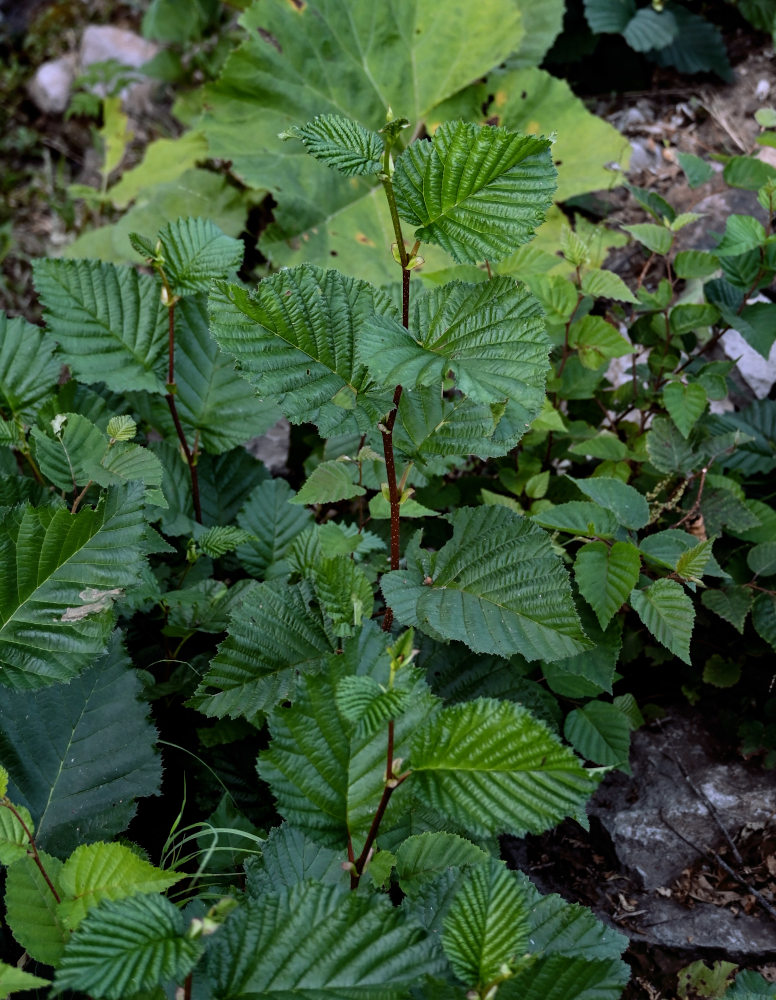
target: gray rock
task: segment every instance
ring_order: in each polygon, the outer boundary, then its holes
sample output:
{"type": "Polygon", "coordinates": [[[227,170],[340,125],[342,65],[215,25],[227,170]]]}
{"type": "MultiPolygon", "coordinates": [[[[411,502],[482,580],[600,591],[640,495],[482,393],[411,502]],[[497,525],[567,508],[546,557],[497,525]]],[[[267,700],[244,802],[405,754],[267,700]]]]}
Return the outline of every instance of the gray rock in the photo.
{"type": "Polygon", "coordinates": [[[251,440],[245,446],[251,455],[263,462],[267,469],[273,474],[277,474],[286,469],[290,444],[290,424],[286,418],[282,418],[264,434],[251,440]]]}
{"type": "Polygon", "coordinates": [[[726,356],[731,360],[735,360],[737,369],[756,399],[762,399],[767,397],[776,380],[776,343],[772,346],[768,359],[765,358],[751,347],[737,330],[728,330],[720,340],[726,356]]]}
{"type": "Polygon", "coordinates": [[[72,86],[76,73],[76,59],[74,55],[68,55],[46,62],[39,66],[28,85],[29,96],[40,110],[47,114],[62,114],[69,104],[72,86]]]}
{"type": "Polygon", "coordinates": [[[80,48],[80,64],[84,68],[96,63],[114,59],[122,65],[133,68],[139,68],[154,57],[160,49],[156,44],[130,31],[110,26],[89,25],[83,32],[80,48]]]}

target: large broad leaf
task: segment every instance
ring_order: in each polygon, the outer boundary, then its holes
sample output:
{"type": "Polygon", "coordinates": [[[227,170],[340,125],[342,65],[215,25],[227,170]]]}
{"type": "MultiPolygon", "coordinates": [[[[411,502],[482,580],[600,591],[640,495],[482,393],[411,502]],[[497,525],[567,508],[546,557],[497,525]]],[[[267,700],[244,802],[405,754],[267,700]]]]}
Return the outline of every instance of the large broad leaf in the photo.
{"type": "Polygon", "coordinates": [[[338,851],[321,846],[308,838],[300,831],[284,822],[271,830],[262,848],[261,859],[251,858],[246,863],[246,891],[248,895],[258,898],[269,892],[276,892],[282,888],[312,881],[328,885],[337,884],[347,891],[349,887],[349,877],[342,866],[348,854],[344,846],[338,851]]]}
{"type": "Polygon", "coordinates": [[[185,921],[181,912],[165,898],[157,895],[148,895],[114,901],[104,901],[89,914],[69,941],[56,973],[55,987],[115,1000],[151,988],[166,980],[181,981],[195,964],[202,950],[200,942],[185,936],[185,921]]]}
{"type": "Polygon", "coordinates": [[[624,766],[628,771],[628,758],[630,745],[630,725],[625,715],[613,704],[599,701],[591,701],[580,708],[572,710],[567,717],[564,726],[564,735],[581,756],[598,764],[613,766],[624,766]]]}
{"type": "Polygon", "coordinates": [[[385,895],[343,894],[338,887],[305,883],[284,891],[269,892],[231,914],[208,952],[208,972],[218,1000],[256,997],[307,1000],[404,1000],[411,986],[429,974],[440,973],[445,964],[435,937],[411,920],[401,908],[393,907],[385,895]]]}
{"type": "Polygon", "coordinates": [[[628,938],[609,927],[595,918],[589,909],[577,904],[570,904],[556,894],[538,898],[531,910],[531,939],[533,948],[546,954],[558,953],[567,956],[583,957],[589,960],[618,958],[628,945],[628,938]]]}
{"type": "Polygon", "coordinates": [[[450,906],[444,923],[442,945],[456,975],[464,984],[482,989],[497,978],[503,967],[507,966],[526,951],[529,935],[528,898],[515,876],[501,863],[492,858],[489,864],[475,866],[467,873],[450,906]]]}
{"type": "Polygon", "coordinates": [[[537,962],[504,983],[499,989],[500,1000],[547,1000],[619,1000],[630,976],[630,969],[623,961],[616,959],[597,959],[589,960],[585,957],[550,954],[539,958],[537,962]]]}
{"type": "Polygon", "coordinates": [[[638,580],[641,562],[639,551],[634,545],[624,542],[615,542],[610,548],[604,541],[593,541],[583,546],[577,553],[574,568],[576,582],[580,591],[596,613],[601,627],[605,629],[613,617],[626,601],[638,580]]]}
{"type": "Polygon", "coordinates": [[[232,620],[227,636],[194,695],[195,705],[207,715],[253,718],[293,693],[297,674],[320,670],[333,646],[320,615],[309,608],[310,591],[302,585],[284,586],[261,584],[251,591],[232,620]]]}
{"type": "Polygon", "coordinates": [[[404,623],[430,627],[433,635],[461,641],[475,651],[508,656],[519,652],[528,659],[555,660],[589,648],[574,607],[568,577],[545,532],[505,507],[461,508],[449,517],[454,529],[453,538],[436,553],[429,554],[429,568],[426,578],[417,570],[394,571],[383,576],[382,587],[387,602],[404,623]]]}
{"type": "Polygon", "coordinates": [[[501,260],[530,239],[543,221],[556,186],[548,139],[525,136],[508,130],[458,121],[441,124],[430,143],[412,143],[398,160],[394,177],[397,204],[400,217],[415,227],[415,239],[440,245],[457,261],[475,263],[483,259],[501,260]]]}
{"type": "Polygon", "coordinates": [[[111,390],[122,393],[132,389],[164,394],[164,353],[168,343],[167,310],[161,302],[159,286],[154,279],[129,268],[83,260],[41,259],[34,264],[35,285],[44,307],[46,320],[52,337],[59,343],[62,360],[68,364],[74,376],[86,383],[102,382],[111,390]]]}
{"type": "Polygon", "coordinates": [[[66,861],[60,875],[60,884],[67,897],[59,906],[58,913],[68,928],[72,930],[78,926],[90,910],[104,900],[116,900],[145,893],[162,892],[185,877],[182,873],[169,873],[156,868],[123,844],[115,843],[95,843],[79,846],[66,861]]]}
{"type": "MultiPolygon", "coordinates": [[[[258,774],[269,783],[282,816],[313,839],[327,846],[338,847],[350,838],[358,855],[381,797],[385,780],[387,725],[376,731],[367,723],[348,720],[335,697],[341,680],[349,676],[371,677],[387,688],[390,662],[386,649],[388,638],[370,622],[346,645],[344,655],[332,656],[325,671],[300,677],[294,702],[290,707],[279,707],[270,715],[271,744],[259,757],[258,774]]],[[[407,667],[397,675],[398,690],[404,693],[405,710],[394,722],[394,755],[406,759],[409,755],[409,739],[437,703],[416,669],[407,667]]],[[[404,793],[397,791],[383,821],[384,831],[399,819],[404,793]]]]}
{"type": "Polygon", "coordinates": [[[356,361],[355,344],[358,333],[373,314],[398,316],[390,298],[365,282],[348,278],[338,272],[302,265],[262,281],[253,293],[235,285],[219,284],[210,299],[213,334],[222,348],[236,358],[242,372],[262,397],[275,400],[290,420],[315,422],[323,436],[351,431],[366,432],[390,409],[392,394],[374,387],[363,364],[356,361]]]}
{"type": "MultiPolygon", "coordinates": [[[[190,445],[196,440],[205,451],[219,454],[243,444],[251,438],[262,434],[274,424],[280,415],[276,406],[258,398],[250,386],[235,372],[233,358],[221,351],[209,332],[205,296],[194,296],[183,299],[176,307],[175,358],[176,406],[181,423],[190,445]]],[[[157,396],[138,393],[131,397],[134,408],[169,440],[177,444],[177,435],[168,405],[157,396]]]]}
{"type": "Polygon", "coordinates": [[[478,835],[508,833],[521,836],[528,832],[539,833],[569,815],[581,818],[584,804],[598,782],[547,727],[520,705],[483,698],[449,707],[436,714],[414,737],[411,748],[412,788],[417,797],[444,816],[478,835]]]}
{"type": "Polygon", "coordinates": [[[57,380],[60,365],[53,356],[54,344],[51,338],[46,338],[42,330],[20,318],[9,319],[0,311],[0,411],[5,418],[18,418],[27,422],[31,422],[45,397],[51,393],[57,380]]]}
{"type": "Polygon", "coordinates": [[[618,479],[600,476],[583,479],[571,479],[590,500],[613,513],[618,522],[628,528],[637,529],[644,527],[649,521],[649,509],[646,499],[638,490],[618,479]]]}
{"type": "Polygon", "coordinates": [[[138,583],[144,562],[141,543],[145,532],[142,484],[138,482],[111,488],[96,509],[85,508],[72,515],[63,508],[18,506],[5,517],[0,529],[0,681],[16,689],[30,689],[74,677],[104,649],[114,623],[113,601],[122,595],[125,589],[138,583]]]}
{"type": "Polygon", "coordinates": [[[386,314],[368,321],[358,340],[357,354],[378,383],[413,388],[419,386],[439,386],[440,392],[445,379],[452,375],[459,390],[476,402],[488,404],[514,399],[535,416],[542,407],[549,345],[544,329],[543,315],[539,303],[527,289],[508,278],[497,278],[487,283],[471,284],[455,281],[422,293],[413,304],[409,331],[396,319],[386,314]]]}
{"type": "Polygon", "coordinates": [[[8,693],[0,701],[0,758],[11,775],[11,801],[24,803],[35,820],[37,843],[56,854],[68,855],[79,844],[122,832],[133,818],[136,798],[158,793],[161,776],[161,761],[153,749],[157,733],[146,717],[147,707],[137,701],[141,684],[120,644],[117,632],[107,654],[98,660],[94,667],[71,682],[34,693],[8,693]]]}
{"type": "Polygon", "coordinates": [[[244,253],[244,246],[241,241],[225,235],[211,220],[188,217],[179,219],[164,226],[159,233],[160,250],[163,261],[164,273],[174,294],[188,294],[207,290],[215,279],[228,276],[241,265],[244,253]]]}
{"type": "Polygon", "coordinates": [[[695,612],[691,601],[680,584],[674,580],[662,578],[655,581],[644,590],[634,590],[631,594],[630,603],[652,635],[664,646],[687,663],[690,663],[690,641],[694,622],[695,612]]]}

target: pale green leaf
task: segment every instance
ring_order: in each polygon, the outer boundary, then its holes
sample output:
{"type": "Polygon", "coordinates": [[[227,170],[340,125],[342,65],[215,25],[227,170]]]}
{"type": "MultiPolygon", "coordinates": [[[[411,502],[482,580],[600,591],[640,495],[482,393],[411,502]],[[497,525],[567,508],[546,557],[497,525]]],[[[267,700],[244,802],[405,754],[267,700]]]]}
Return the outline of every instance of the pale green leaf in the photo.
{"type": "Polygon", "coordinates": [[[92,668],[68,683],[33,692],[6,693],[0,701],[0,757],[10,773],[13,802],[22,802],[35,819],[37,844],[64,857],[79,844],[122,832],[134,816],[136,798],[158,794],[162,763],[154,748],[158,734],[147,719],[148,706],[138,701],[140,681],[120,643],[120,635],[116,633],[107,652],[92,668]]]}
{"type": "Polygon", "coordinates": [[[122,844],[98,842],[79,846],[69,857],[60,873],[60,884],[67,897],[58,907],[58,915],[70,930],[76,929],[90,910],[104,900],[115,900],[146,893],[159,893],[180,881],[185,874],[165,872],[155,867],[122,844]]]}
{"type": "Polygon", "coordinates": [[[577,350],[581,364],[586,368],[596,370],[611,358],[625,356],[633,351],[633,345],[622,336],[614,326],[599,316],[588,315],[572,323],[569,329],[569,346],[577,350]]]}
{"type": "Polygon", "coordinates": [[[539,413],[543,400],[549,346],[539,303],[527,290],[510,279],[498,277],[486,283],[469,284],[456,281],[425,291],[414,301],[408,330],[396,319],[386,314],[367,322],[358,339],[357,355],[377,381],[385,385],[420,386],[442,386],[444,379],[452,375],[459,390],[477,403],[495,403],[508,399],[517,400],[529,411],[531,420],[539,413]]]}
{"type": "Polygon", "coordinates": [[[260,483],[249,495],[237,517],[237,524],[254,538],[237,548],[237,556],[244,568],[256,579],[265,579],[286,575],[289,571],[287,556],[294,541],[312,521],[309,511],[293,506],[295,496],[285,480],[277,478],[260,483]]]}
{"type": "Polygon", "coordinates": [[[208,973],[216,996],[228,1000],[253,997],[308,1000],[405,1000],[411,986],[444,969],[444,960],[435,938],[409,918],[401,908],[393,907],[386,895],[342,893],[338,886],[306,884],[268,893],[240,908],[230,917],[209,948],[208,973]]]}
{"type": "Polygon", "coordinates": [[[679,163],[687,178],[688,185],[693,189],[700,186],[708,181],[715,175],[711,164],[696,155],[685,152],[678,152],[677,156],[679,163]]]}
{"type": "Polygon", "coordinates": [[[134,438],[137,431],[137,425],[134,419],[127,415],[113,416],[108,422],[106,428],[106,433],[108,437],[116,441],[130,441],[134,438]]]}
{"type": "Polygon", "coordinates": [[[482,988],[499,976],[503,966],[508,966],[527,950],[529,934],[528,899],[514,875],[501,862],[491,859],[490,863],[478,865],[467,872],[447,911],[441,938],[443,948],[457,977],[467,986],[482,988]]]}
{"type": "Polygon", "coordinates": [[[0,767],[0,815],[0,864],[9,865],[14,861],[26,856],[29,846],[29,840],[28,835],[24,828],[25,824],[30,833],[34,834],[34,824],[29,812],[24,806],[14,805],[13,810],[2,801],[7,789],[8,773],[0,767]]]}
{"type": "Polygon", "coordinates": [[[564,736],[574,747],[581,756],[598,764],[610,766],[627,766],[630,743],[630,726],[626,717],[618,708],[610,703],[599,701],[591,701],[580,708],[572,710],[567,717],[564,724],[564,736]]]}
{"type": "Polygon", "coordinates": [[[208,146],[203,134],[195,129],[191,129],[175,140],[163,138],[152,141],[145,149],[141,162],[136,166],[124,172],[118,182],[108,189],[107,195],[117,208],[126,209],[128,205],[151,187],[175,182],[186,171],[194,167],[197,161],[208,159],[208,146]]]}
{"type": "Polygon", "coordinates": [[[595,612],[600,624],[604,629],[626,601],[638,580],[641,562],[639,551],[634,545],[626,542],[615,542],[610,548],[604,541],[593,541],[580,548],[576,557],[574,567],[575,578],[578,588],[595,612]]]}
{"type": "Polygon", "coordinates": [[[662,255],[667,254],[672,246],[673,235],[668,228],[652,223],[638,223],[630,225],[622,225],[622,229],[629,233],[652,253],[662,255]]]}
{"type": "Polygon", "coordinates": [[[628,457],[628,446],[612,432],[602,430],[593,437],[576,442],[568,448],[569,453],[582,455],[603,460],[620,461],[628,457]]]}
{"type": "Polygon", "coordinates": [[[294,498],[290,499],[289,503],[302,504],[332,503],[345,499],[350,499],[355,496],[363,495],[366,491],[364,487],[355,482],[359,470],[355,463],[348,463],[330,459],[321,463],[315,467],[294,498]]]}
{"type": "Polygon", "coordinates": [[[531,238],[544,219],[555,189],[555,172],[549,151],[549,140],[521,135],[504,128],[482,127],[467,122],[449,122],[439,126],[431,142],[414,142],[397,161],[394,184],[400,217],[415,227],[415,239],[440,245],[457,261],[475,263],[483,259],[501,260],[531,238]]]}
{"type": "Polygon", "coordinates": [[[262,397],[274,399],[292,422],[315,422],[323,436],[353,430],[362,433],[374,426],[390,408],[392,393],[373,387],[364,366],[355,360],[355,343],[358,334],[373,313],[398,315],[388,296],[362,281],[347,278],[340,273],[302,265],[292,270],[285,270],[261,282],[255,291],[245,291],[241,286],[218,283],[210,299],[212,332],[221,347],[238,361],[240,371],[262,397]]]}
{"type": "Polygon", "coordinates": [[[253,718],[259,712],[266,711],[293,692],[297,673],[320,669],[333,645],[323,626],[320,616],[308,607],[309,591],[299,585],[294,587],[260,584],[251,591],[231,621],[229,632],[194,695],[194,703],[205,715],[253,718]]]}
{"type": "Polygon", "coordinates": [[[201,954],[201,943],[185,936],[185,921],[181,912],[163,896],[147,895],[115,901],[107,900],[99,904],[85,919],[69,940],[55,976],[55,988],[59,990],[70,989],[110,1000],[117,1000],[150,988],[166,980],[181,981],[194,965],[201,954]]]}
{"type": "Polygon", "coordinates": [[[546,726],[521,706],[510,702],[482,699],[448,707],[437,713],[414,736],[411,749],[412,787],[416,796],[443,816],[477,835],[510,833],[516,836],[544,831],[568,815],[580,816],[584,802],[594,789],[596,780],[546,726]]]}
{"type": "Polygon", "coordinates": [[[585,479],[577,479],[569,477],[590,500],[613,513],[618,522],[628,528],[636,530],[645,526],[649,519],[649,509],[645,498],[633,487],[617,479],[602,476],[585,479]]]}
{"type": "Polygon", "coordinates": [[[365,128],[353,120],[337,115],[322,115],[303,126],[293,128],[286,137],[295,136],[301,140],[310,154],[330,167],[347,176],[379,174],[383,170],[382,161],[384,143],[381,135],[365,128]]]}
{"type": "Polygon", "coordinates": [[[20,992],[25,992],[36,988],[50,985],[50,980],[34,975],[0,961],[0,1000],[4,1000],[13,994],[20,992]]]}
{"type": "Polygon", "coordinates": [[[611,538],[618,532],[618,520],[611,511],[589,501],[571,501],[546,508],[535,514],[532,519],[543,527],[582,536],[601,538],[611,538]]]}
{"type": "Polygon", "coordinates": [[[703,251],[690,250],[677,253],[673,263],[674,269],[677,277],[685,279],[700,278],[705,278],[709,277],[719,270],[719,262],[713,254],[703,251]]]}
{"type": "Polygon", "coordinates": [[[341,636],[351,635],[361,624],[363,620],[371,619],[373,609],[373,595],[372,586],[362,569],[349,556],[342,555],[319,560],[313,571],[312,577],[316,595],[322,610],[333,626],[336,635],[341,636]]]}
{"type": "Polygon", "coordinates": [[[587,295],[595,297],[608,298],[619,302],[636,303],[637,299],[619,276],[611,271],[599,269],[590,269],[583,274],[581,282],[581,290],[587,295]]]}
{"type": "Polygon", "coordinates": [[[566,572],[551,547],[548,536],[532,522],[501,506],[459,509],[449,517],[454,529],[452,539],[429,557],[429,584],[415,571],[396,571],[382,576],[382,589],[388,603],[396,613],[395,600],[414,603],[417,623],[431,628],[432,634],[462,641],[474,651],[508,656],[518,652],[530,659],[555,659],[584,650],[588,644],[577,618],[566,572]]]}
{"type": "Polygon", "coordinates": [[[714,539],[708,539],[688,549],[680,555],[676,563],[676,572],[682,579],[695,580],[701,578],[706,572],[710,561],[713,557],[712,550],[714,539]]]}
{"type": "Polygon", "coordinates": [[[53,355],[55,344],[53,338],[47,337],[42,330],[21,318],[9,318],[0,310],[0,409],[5,417],[31,422],[46,397],[53,392],[59,373],[60,363],[53,355]]]}
{"type": "Polygon", "coordinates": [[[721,241],[714,249],[714,253],[718,256],[737,256],[759,248],[764,242],[766,237],[765,230],[761,222],[752,216],[732,214],[727,217],[725,232],[721,241]]]}
{"type": "Polygon", "coordinates": [[[405,895],[414,899],[425,885],[436,878],[447,869],[472,865],[479,865],[488,861],[490,856],[481,848],[462,837],[448,832],[428,832],[411,836],[403,841],[396,852],[396,868],[401,888],[405,895]]]}
{"type": "Polygon", "coordinates": [[[50,334],[60,347],[60,356],[76,378],[87,383],[104,383],[109,389],[121,393],[132,390],[140,390],[160,394],[164,393],[164,355],[168,344],[167,310],[161,303],[158,284],[154,279],[129,268],[83,260],[41,259],[34,263],[35,285],[41,299],[50,334]]]}
{"type": "Polygon", "coordinates": [[[652,583],[644,590],[634,590],[631,594],[630,603],[652,635],[660,643],[685,662],[690,663],[690,641],[695,615],[692,603],[680,584],[674,580],[662,578],[652,583]]]}
{"type": "Polygon", "coordinates": [[[254,537],[245,530],[234,525],[216,525],[205,530],[196,540],[199,550],[212,559],[217,559],[245,544],[252,542],[254,537]]]}
{"type": "Polygon", "coordinates": [[[63,866],[60,860],[39,849],[38,856],[48,878],[49,883],[31,857],[27,856],[16,861],[9,867],[6,874],[5,895],[6,921],[15,939],[34,960],[49,965],[58,965],[69,933],[57,912],[58,903],[51,886],[61,899],[63,895],[58,879],[63,866]]]}
{"type": "Polygon", "coordinates": [[[182,295],[206,291],[214,280],[228,276],[241,265],[245,248],[241,241],[225,235],[216,224],[207,219],[187,217],[168,223],[159,232],[160,251],[163,263],[163,270],[173,294],[182,295]]]}
{"type": "Polygon", "coordinates": [[[670,381],[663,390],[663,402],[670,416],[683,436],[687,438],[692,428],[706,409],[707,399],[706,391],[700,383],[696,382],[686,384],[676,381],[670,381]]]}
{"type": "Polygon", "coordinates": [[[94,510],[85,507],[73,515],[63,508],[18,506],[3,520],[0,531],[0,682],[17,689],[34,688],[74,677],[104,649],[114,623],[113,601],[138,582],[143,564],[142,541],[145,530],[142,483],[112,487],[94,510]]]}

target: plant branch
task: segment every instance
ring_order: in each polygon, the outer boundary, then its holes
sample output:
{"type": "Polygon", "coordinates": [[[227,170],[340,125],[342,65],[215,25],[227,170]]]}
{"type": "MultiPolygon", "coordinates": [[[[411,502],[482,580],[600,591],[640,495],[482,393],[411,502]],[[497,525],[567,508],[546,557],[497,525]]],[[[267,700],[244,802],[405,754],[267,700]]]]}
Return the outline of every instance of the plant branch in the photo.
{"type": "Polygon", "coordinates": [[[77,511],[80,504],[86,495],[93,482],[91,478],[75,498],[72,505],[70,513],[74,515],[77,511]]]}
{"type": "Polygon", "coordinates": [[[33,834],[13,804],[6,798],[0,800],[0,804],[9,810],[19,823],[23,830],[29,842],[31,855],[34,861],[57,903],[61,903],[61,898],[54,886],[43,864],[36,846],[33,834]]]}

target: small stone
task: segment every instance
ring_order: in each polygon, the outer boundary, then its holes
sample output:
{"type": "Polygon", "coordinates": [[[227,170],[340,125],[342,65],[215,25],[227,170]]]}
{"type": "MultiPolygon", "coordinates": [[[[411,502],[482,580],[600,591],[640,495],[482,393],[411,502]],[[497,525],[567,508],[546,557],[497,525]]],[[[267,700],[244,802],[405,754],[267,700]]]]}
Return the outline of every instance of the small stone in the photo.
{"type": "Polygon", "coordinates": [[[157,45],[130,31],[110,26],[89,25],[83,32],[80,49],[80,62],[83,69],[97,62],[104,62],[112,59],[127,67],[139,68],[152,59],[157,53],[159,49],[157,45]]]}
{"type": "Polygon", "coordinates": [[[76,71],[76,61],[74,55],[67,55],[54,60],[48,61],[39,66],[28,85],[28,92],[32,100],[41,111],[47,114],[62,114],[69,105],[71,90],[76,71]]]}

